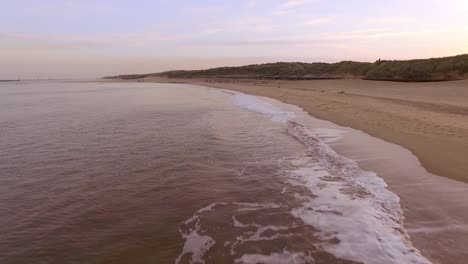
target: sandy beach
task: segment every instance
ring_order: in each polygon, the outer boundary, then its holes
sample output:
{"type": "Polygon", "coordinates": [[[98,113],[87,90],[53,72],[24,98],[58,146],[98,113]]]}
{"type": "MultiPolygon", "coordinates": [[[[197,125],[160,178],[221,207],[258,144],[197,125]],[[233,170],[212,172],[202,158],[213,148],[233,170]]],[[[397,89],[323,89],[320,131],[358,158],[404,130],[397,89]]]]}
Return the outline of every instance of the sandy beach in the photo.
{"type": "MultiPolygon", "coordinates": [[[[405,225],[415,246],[434,263],[463,264],[468,256],[465,246],[468,242],[468,206],[465,202],[468,198],[468,142],[468,81],[441,82],[435,83],[407,83],[354,80],[280,81],[274,80],[202,79],[171,79],[154,77],[139,80],[146,82],[177,83],[186,83],[226,89],[272,98],[300,107],[313,116],[346,127],[357,129],[366,133],[351,129],[344,141],[333,147],[340,153],[357,161],[363,169],[374,171],[388,183],[390,189],[400,197],[400,201],[405,217],[405,225]],[[365,133],[376,137],[368,137],[365,133]]],[[[324,122],[321,126],[334,128],[334,124],[324,122]]]]}
{"type": "Polygon", "coordinates": [[[388,82],[357,80],[318,80],[296,81],[271,80],[227,79],[174,79],[155,77],[151,77],[140,80],[147,82],[177,82],[196,84],[239,91],[246,93],[274,98],[283,102],[299,106],[314,117],[327,120],[340,125],[364,131],[369,134],[404,147],[414,153],[428,171],[437,175],[468,182],[468,80],[445,82],[408,83],[402,82],[388,82]]]}

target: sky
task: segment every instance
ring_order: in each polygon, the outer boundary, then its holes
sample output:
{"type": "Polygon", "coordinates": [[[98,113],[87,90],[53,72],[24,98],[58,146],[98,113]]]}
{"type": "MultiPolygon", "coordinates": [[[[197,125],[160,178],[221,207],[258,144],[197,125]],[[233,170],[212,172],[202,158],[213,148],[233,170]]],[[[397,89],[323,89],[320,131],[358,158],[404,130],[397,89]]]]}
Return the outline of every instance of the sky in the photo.
{"type": "Polygon", "coordinates": [[[333,62],[344,60],[373,61],[380,59],[403,59],[437,57],[468,53],[468,0],[283,0],[179,0],[14,0],[0,0],[1,11],[0,22],[0,79],[17,78],[90,78],[123,73],[143,73],[179,69],[196,69],[228,65],[237,65],[278,61],[333,62]]]}

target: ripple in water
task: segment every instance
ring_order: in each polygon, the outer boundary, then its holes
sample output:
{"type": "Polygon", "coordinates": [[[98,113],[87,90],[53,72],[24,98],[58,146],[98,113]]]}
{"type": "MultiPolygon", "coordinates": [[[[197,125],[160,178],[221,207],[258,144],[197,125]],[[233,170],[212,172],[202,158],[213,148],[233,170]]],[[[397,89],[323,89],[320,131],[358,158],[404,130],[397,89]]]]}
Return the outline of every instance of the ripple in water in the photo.
{"type": "Polygon", "coordinates": [[[232,92],[227,93],[203,87],[159,84],[105,84],[21,83],[0,85],[0,235],[0,263],[280,263],[429,263],[412,245],[402,224],[403,218],[398,197],[386,189],[386,183],[374,173],[362,171],[356,163],[335,153],[327,144],[339,140],[341,131],[313,128],[297,123],[296,113],[287,111],[258,97],[232,92]]]}

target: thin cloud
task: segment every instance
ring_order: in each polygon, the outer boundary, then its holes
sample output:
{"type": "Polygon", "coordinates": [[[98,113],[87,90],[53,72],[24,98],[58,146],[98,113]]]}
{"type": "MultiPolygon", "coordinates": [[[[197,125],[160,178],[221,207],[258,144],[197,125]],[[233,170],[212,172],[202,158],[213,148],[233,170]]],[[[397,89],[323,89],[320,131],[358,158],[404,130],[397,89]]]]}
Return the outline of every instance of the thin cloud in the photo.
{"type": "Polygon", "coordinates": [[[372,24],[403,24],[413,22],[415,21],[415,19],[411,17],[374,17],[366,20],[367,23],[372,24]]]}
{"type": "Polygon", "coordinates": [[[178,40],[177,36],[165,36],[155,32],[140,32],[142,33],[122,34],[114,34],[94,36],[87,36],[65,35],[58,34],[42,35],[10,34],[0,33],[0,47],[35,47],[39,49],[52,49],[57,48],[74,49],[100,48],[122,46],[144,46],[168,43],[178,40]]]}
{"type": "Polygon", "coordinates": [[[319,0],[287,0],[276,9],[273,13],[275,15],[284,16],[282,15],[287,15],[294,11],[296,9],[300,7],[308,4],[315,3],[319,2],[319,0]]]}
{"type": "Polygon", "coordinates": [[[334,21],[334,18],[332,17],[318,17],[320,18],[306,19],[308,20],[304,21],[304,25],[311,26],[319,25],[329,23],[334,21]]]}
{"type": "Polygon", "coordinates": [[[47,17],[54,16],[64,17],[66,16],[97,15],[108,14],[116,11],[115,6],[109,3],[102,2],[96,1],[81,1],[73,0],[59,1],[55,0],[53,1],[34,1],[29,8],[27,8],[25,12],[36,15],[47,16],[47,17]]]}
{"type": "Polygon", "coordinates": [[[280,8],[285,9],[293,8],[301,6],[307,4],[317,2],[317,0],[288,0],[280,6],[280,8]]]}
{"type": "Polygon", "coordinates": [[[205,35],[211,35],[221,33],[244,33],[248,32],[261,33],[270,33],[279,28],[283,27],[284,25],[276,23],[273,19],[266,17],[249,16],[223,21],[215,27],[205,29],[200,32],[205,35]]]}
{"type": "Polygon", "coordinates": [[[395,38],[407,41],[424,39],[433,37],[439,35],[445,31],[440,29],[416,31],[393,31],[386,29],[369,29],[367,30],[340,32],[317,35],[311,38],[304,37],[275,39],[263,39],[239,41],[203,41],[190,43],[190,45],[199,46],[296,46],[300,45],[321,46],[330,46],[343,48],[349,46],[345,43],[352,43],[356,41],[375,41],[391,39],[395,39],[395,38]]]}
{"type": "Polygon", "coordinates": [[[419,39],[423,37],[433,37],[445,32],[444,30],[440,29],[425,30],[415,31],[401,31],[381,29],[374,30],[370,29],[371,30],[352,31],[348,32],[344,32],[336,36],[336,39],[344,39],[342,40],[348,39],[373,40],[389,38],[402,37],[415,39],[415,38],[419,39]]]}

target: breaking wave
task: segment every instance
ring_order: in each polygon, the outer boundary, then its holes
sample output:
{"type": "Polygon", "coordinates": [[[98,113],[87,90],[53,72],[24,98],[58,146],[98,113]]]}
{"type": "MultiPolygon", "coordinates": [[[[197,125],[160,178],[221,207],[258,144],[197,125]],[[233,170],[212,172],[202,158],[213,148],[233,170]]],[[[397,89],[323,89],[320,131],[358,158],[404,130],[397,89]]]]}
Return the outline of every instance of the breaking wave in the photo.
{"type": "Polygon", "coordinates": [[[398,196],[388,190],[385,181],[372,172],[363,171],[356,162],[338,154],[326,144],[339,140],[341,131],[316,128],[311,129],[293,121],[295,113],[283,111],[279,108],[262,100],[258,97],[239,93],[233,93],[229,95],[233,103],[248,110],[266,115],[283,127],[288,134],[306,146],[308,154],[278,159],[279,169],[276,176],[285,184],[283,190],[279,195],[286,198],[277,203],[214,203],[195,212],[193,216],[182,224],[180,232],[186,243],[175,263],[204,263],[208,260],[223,260],[238,263],[315,263],[320,259],[337,259],[371,264],[400,263],[431,263],[412,245],[408,234],[403,225],[404,219],[398,196]]]}

